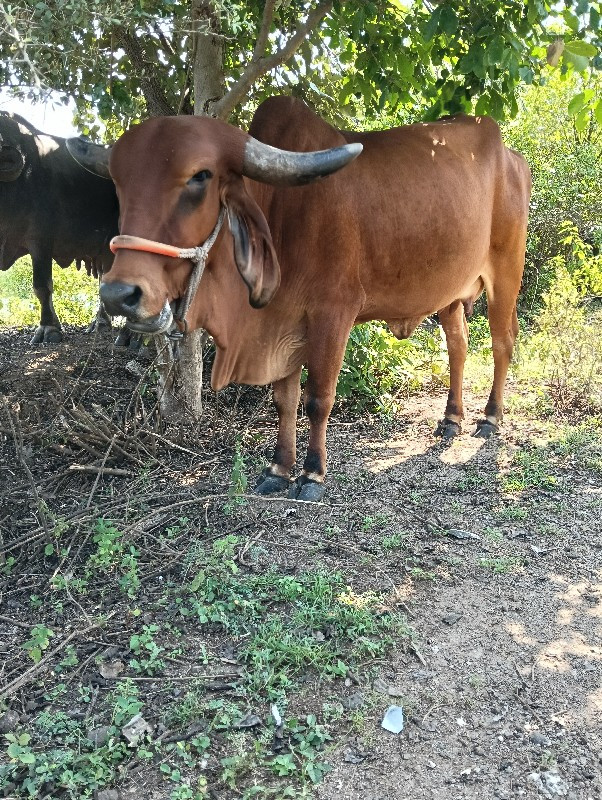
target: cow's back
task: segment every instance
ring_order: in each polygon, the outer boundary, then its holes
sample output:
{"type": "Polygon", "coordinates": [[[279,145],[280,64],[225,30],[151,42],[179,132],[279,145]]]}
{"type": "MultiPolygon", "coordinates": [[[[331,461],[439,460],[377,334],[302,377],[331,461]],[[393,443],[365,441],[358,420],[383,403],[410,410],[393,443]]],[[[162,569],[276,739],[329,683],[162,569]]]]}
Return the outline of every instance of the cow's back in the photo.
{"type": "Polygon", "coordinates": [[[282,264],[285,290],[290,270],[297,286],[301,269],[308,285],[320,283],[322,295],[337,297],[346,292],[347,301],[359,303],[358,320],[379,318],[414,322],[472,291],[489,268],[491,246],[508,234],[507,219],[514,217],[516,228],[525,231],[528,200],[528,170],[523,161],[504,146],[498,124],[488,117],[455,116],[431,123],[418,123],[384,131],[364,132],[340,131],[329,125],[297,99],[277,96],[259,106],[249,133],[271,145],[292,150],[323,149],[347,142],[361,142],[364,150],[357,160],[338,173],[302,189],[286,189],[254,185],[253,190],[268,219],[282,264]],[[301,253],[307,254],[302,266],[298,262],[301,253]]]}

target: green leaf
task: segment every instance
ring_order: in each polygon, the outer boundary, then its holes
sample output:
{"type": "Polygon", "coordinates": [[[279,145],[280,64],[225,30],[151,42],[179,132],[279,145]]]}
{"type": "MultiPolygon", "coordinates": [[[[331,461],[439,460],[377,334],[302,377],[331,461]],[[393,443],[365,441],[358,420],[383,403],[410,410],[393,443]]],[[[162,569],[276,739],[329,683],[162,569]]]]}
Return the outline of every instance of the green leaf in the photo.
{"type": "Polygon", "coordinates": [[[586,107],[581,110],[577,116],[575,120],[575,126],[577,131],[581,133],[586,129],[590,118],[589,109],[586,107]]]}
{"type": "Polygon", "coordinates": [[[577,115],[583,108],[585,104],[585,92],[581,92],[574,96],[570,102],[568,106],[568,113],[572,116],[577,115]]]}
{"type": "Polygon", "coordinates": [[[597,122],[602,126],[602,98],[597,104],[594,109],[594,115],[597,122]]]}
{"type": "Polygon", "coordinates": [[[433,11],[424,28],[424,32],[423,33],[425,41],[430,42],[437,32],[438,29],[443,7],[439,6],[433,11]]]}
{"type": "Polygon", "coordinates": [[[598,51],[595,46],[582,40],[574,40],[569,42],[565,43],[565,50],[573,55],[589,58],[596,56],[598,51]]]}
{"type": "Polygon", "coordinates": [[[486,59],[488,64],[492,65],[500,63],[503,59],[506,47],[503,37],[497,35],[487,47],[486,59]]]}
{"type": "Polygon", "coordinates": [[[443,33],[449,36],[453,35],[458,30],[459,22],[455,10],[450,6],[441,6],[440,23],[440,27],[443,33]]]}
{"type": "Polygon", "coordinates": [[[571,66],[578,72],[583,72],[587,70],[589,66],[589,59],[586,57],[577,55],[565,49],[565,51],[563,54],[563,59],[565,63],[571,66]]]}
{"type": "Polygon", "coordinates": [[[562,15],[567,25],[573,32],[577,32],[579,28],[579,18],[568,9],[565,9],[562,15]]]}
{"type": "Polygon", "coordinates": [[[478,116],[486,115],[489,111],[490,99],[489,95],[485,91],[479,98],[475,107],[475,115],[478,116]]]}

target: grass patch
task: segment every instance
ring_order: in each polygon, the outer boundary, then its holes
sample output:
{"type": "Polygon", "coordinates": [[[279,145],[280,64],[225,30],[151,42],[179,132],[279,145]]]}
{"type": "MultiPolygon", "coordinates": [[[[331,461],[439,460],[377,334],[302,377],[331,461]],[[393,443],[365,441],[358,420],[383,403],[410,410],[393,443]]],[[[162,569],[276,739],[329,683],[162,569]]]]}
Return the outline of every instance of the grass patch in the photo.
{"type": "MultiPolygon", "coordinates": [[[[555,437],[544,445],[518,451],[514,456],[507,474],[501,478],[502,489],[507,492],[517,492],[532,489],[542,489],[563,488],[561,477],[562,473],[578,470],[590,471],[602,475],[602,420],[598,417],[591,417],[576,426],[566,426],[558,431],[555,437]]],[[[505,514],[517,514],[517,506],[511,511],[504,511],[505,514]]]]}
{"type": "MultiPolygon", "coordinates": [[[[66,592],[85,601],[94,590],[91,572],[104,576],[103,591],[116,599],[127,630],[114,657],[121,660],[121,672],[109,692],[98,693],[82,685],[75,700],[69,678],[80,665],[73,652],[59,653],[52,667],[56,683],[46,679],[45,709],[4,738],[4,762],[0,766],[0,782],[15,798],[63,798],[89,800],[101,789],[127,778],[128,764],[146,763],[170,800],[200,800],[212,795],[222,798],[306,798],[329,770],[328,753],[335,719],[327,713],[319,720],[322,703],[299,710],[305,686],[328,685],[328,695],[339,694],[349,673],[362,674],[363,664],[384,656],[395,640],[410,633],[404,616],[385,609],[385,598],[372,591],[355,591],[340,574],[316,567],[291,575],[272,568],[260,573],[241,566],[239,556],[245,541],[233,534],[193,545],[185,560],[183,579],[167,584],[152,602],[135,581],[127,592],[122,577],[140,567],[138,554],[115,524],[99,519],[90,529],[90,539],[77,571],[52,586],[56,601],[66,592]],[[157,707],[146,703],[146,680],[156,679],[162,686],[161,716],[165,725],[182,733],[166,742],[157,737],[157,707]],[[127,742],[125,730],[136,714],[151,725],[135,742],[127,742]],[[230,673],[225,693],[217,691],[206,677],[193,678],[200,663],[209,676],[230,673]],[[182,669],[186,665],[189,683],[171,682],[182,669]],[[104,729],[101,741],[96,740],[90,729],[104,729]],[[223,646],[229,654],[226,667],[219,655],[223,646]]],[[[45,623],[37,625],[22,645],[23,657],[41,659],[53,632],[45,623]]],[[[48,613],[63,614],[59,601],[49,604],[48,613]]],[[[245,555],[250,561],[261,553],[252,550],[245,555]]]]}
{"type": "Polygon", "coordinates": [[[518,492],[530,489],[548,489],[557,487],[558,481],[556,477],[551,474],[552,466],[549,457],[549,452],[547,447],[518,451],[513,457],[509,472],[501,478],[503,492],[518,492]]]}
{"type": "Polygon", "coordinates": [[[496,574],[506,574],[518,571],[523,565],[523,561],[521,557],[503,556],[498,557],[483,557],[478,559],[477,564],[482,567],[491,570],[496,574]]]}

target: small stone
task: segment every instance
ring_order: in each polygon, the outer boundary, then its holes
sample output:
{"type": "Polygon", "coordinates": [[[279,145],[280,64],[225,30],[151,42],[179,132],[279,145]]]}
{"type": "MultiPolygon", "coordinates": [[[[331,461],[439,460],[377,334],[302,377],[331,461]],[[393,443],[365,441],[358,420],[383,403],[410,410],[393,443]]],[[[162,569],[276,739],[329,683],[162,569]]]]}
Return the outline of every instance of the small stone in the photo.
{"type": "Polygon", "coordinates": [[[127,739],[131,746],[136,746],[141,738],[146,735],[152,735],[152,728],[139,712],[127,724],[122,727],[121,731],[124,737],[127,739]]]}
{"type": "Polygon", "coordinates": [[[453,528],[445,531],[445,535],[458,540],[474,539],[477,540],[482,538],[476,534],[460,529],[455,529],[453,528]]]}
{"type": "Polygon", "coordinates": [[[397,698],[402,697],[404,693],[402,687],[394,686],[388,686],[387,690],[387,694],[391,697],[397,698]]]}
{"type": "Polygon", "coordinates": [[[103,746],[108,740],[110,736],[110,726],[105,725],[90,730],[87,734],[87,738],[93,743],[96,748],[103,746]]]}
{"type": "Polygon", "coordinates": [[[360,708],[365,702],[365,698],[363,693],[358,691],[343,699],[342,702],[344,707],[349,710],[356,710],[360,708]]]}
{"type": "Polygon", "coordinates": [[[0,734],[4,734],[12,732],[18,725],[20,717],[19,713],[13,710],[9,710],[0,716],[0,734]]]}
{"type": "Polygon", "coordinates": [[[529,737],[529,741],[536,745],[543,746],[549,746],[551,742],[549,738],[540,732],[534,731],[529,737]]]}
{"type": "Polygon", "coordinates": [[[124,663],[118,659],[110,662],[102,662],[99,666],[99,672],[102,677],[106,679],[115,679],[124,671],[125,667],[124,663]]]}
{"type": "Polygon", "coordinates": [[[119,792],[116,790],[109,789],[111,790],[100,790],[95,793],[95,800],[120,800],[121,796],[119,792]]]}
{"type": "Polygon", "coordinates": [[[255,727],[261,724],[261,718],[255,714],[248,714],[242,719],[232,724],[233,729],[243,729],[255,727]]]}
{"type": "Polygon", "coordinates": [[[360,763],[365,760],[365,755],[355,747],[348,747],[344,752],[343,760],[348,763],[352,763],[355,764],[360,763]]]}
{"type": "Polygon", "coordinates": [[[376,678],[373,683],[373,687],[374,691],[376,691],[380,693],[387,694],[389,689],[387,682],[380,678],[376,678]]]}
{"type": "Polygon", "coordinates": [[[447,614],[442,618],[443,622],[448,625],[452,625],[456,623],[461,619],[463,615],[458,612],[451,612],[447,614]]]}

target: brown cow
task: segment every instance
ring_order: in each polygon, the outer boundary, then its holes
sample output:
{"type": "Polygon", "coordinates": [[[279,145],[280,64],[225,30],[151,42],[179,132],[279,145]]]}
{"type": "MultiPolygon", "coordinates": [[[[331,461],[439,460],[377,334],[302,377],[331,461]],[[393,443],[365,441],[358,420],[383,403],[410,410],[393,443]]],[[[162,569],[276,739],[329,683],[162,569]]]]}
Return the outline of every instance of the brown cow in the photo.
{"type": "MultiPolygon", "coordinates": [[[[450,391],[439,433],[449,437],[457,433],[463,416],[462,377],[467,347],[465,311],[486,290],[495,366],[492,390],[477,432],[487,437],[502,419],[504,385],[517,331],[516,300],[523,270],[530,185],[530,172],[522,156],[504,147],[497,123],[486,117],[460,116],[378,132],[352,133],[335,130],[295,98],[275,97],[259,106],[248,134],[218,121],[191,117],[152,119],[128,131],[113,148],[109,166],[121,204],[120,232],[184,248],[204,243],[216,227],[221,205],[226,209],[229,226],[219,231],[198,290],[186,315],[188,329],[205,328],[217,343],[211,383],[216,391],[230,383],[272,384],[280,424],[273,459],[256,489],[262,495],[286,489],[296,458],[296,423],[302,365],[309,369],[303,402],[310,422],[309,445],[301,474],[291,486],[291,496],[309,501],[323,497],[326,468],[326,429],[348,336],[354,323],[384,318],[396,336],[407,338],[424,317],[438,311],[447,339],[450,362],[450,391]],[[303,188],[290,188],[324,174],[308,152],[352,143],[363,144],[363,154],[338,174],[303,188]],[[259,144],[258,140],[288,151],[305,152],[310,165],[289,164],[290,155],[259,144]]],[[[172,323],[172,307],[185,293],[192,269],[188,260],[164,255],[138,251],[125,235],[120,241],[112,270],[105,276],[100,295],[110,312],[125,315],[136,330],[165,331],[172,323]]],[[[89,147],[77,159],[98,171],[107,170],[108,154],[89,147]]]]}

